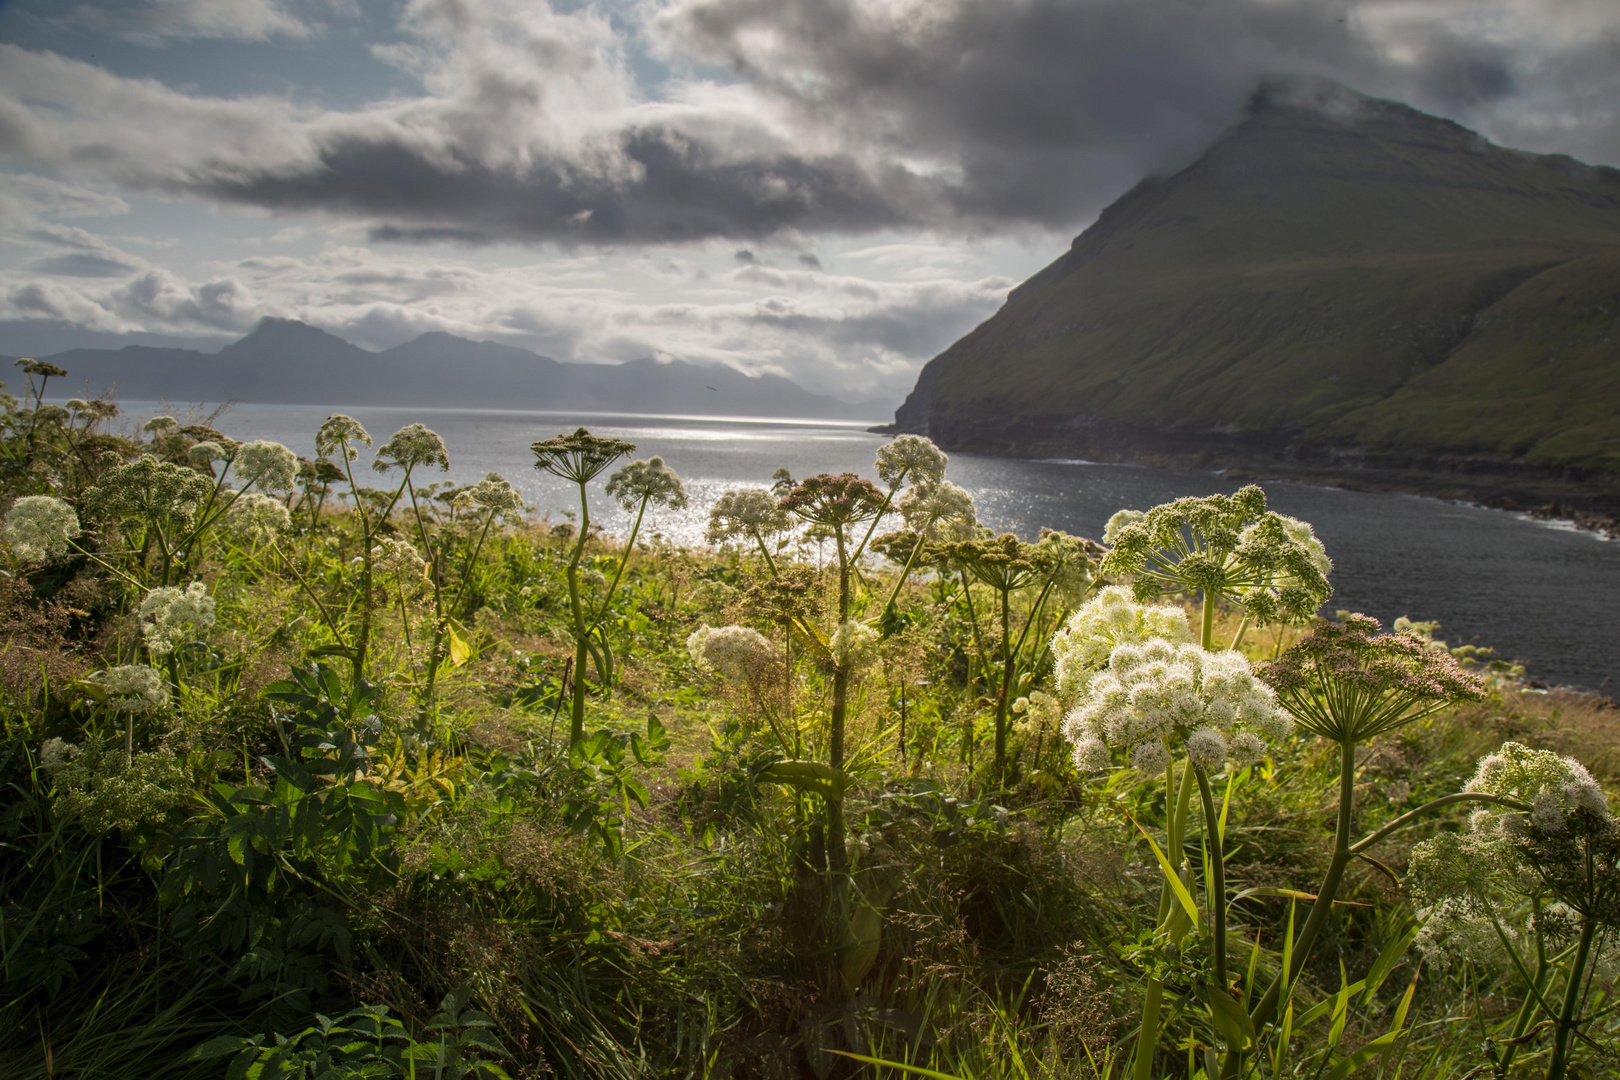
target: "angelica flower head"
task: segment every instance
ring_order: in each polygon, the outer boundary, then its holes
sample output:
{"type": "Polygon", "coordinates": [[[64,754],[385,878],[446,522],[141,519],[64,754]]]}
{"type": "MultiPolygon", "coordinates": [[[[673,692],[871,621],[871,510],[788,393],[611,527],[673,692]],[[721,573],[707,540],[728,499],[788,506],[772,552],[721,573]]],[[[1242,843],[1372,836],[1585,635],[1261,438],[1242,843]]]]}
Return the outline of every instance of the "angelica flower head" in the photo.
{"type": "Polygon", "coordinates": [[[137,714],[155,712],[168,704],[169,690],[156,670],[144,665],[120,665],[92,673],[85,681],[94,685],[104,696],[104,703],[118,711],[137,714]]]}
{"type": "Polygon", "coordinates": [[[358,445],[372,446],[372,438],[363,426],[356,420],[344,414],[332,414],[318,429],[315,440],[318,456],[325,459],[339,453],[349,462],[358,456],[358,445]]]}
{"type": "Polygon", "coordinates": [[[1105,525],[1103,533],[1103,543],[1110,546],[1115,544],[1121,532],[1128,527],[1140,523],[1146,516],[1146,512],[1126,509],[1117,512],[1111,516],[1105,525]]]}
{"type": "Polygon", "coordinates": [[[202,441],[193,445],[188,449],[187,456],[190,463],[197,469],[208,471],[212,476],[212,463],[217,461],[226,460],[227,455],[224,449],[219,443],[212,441],[202,441]]]}
{"type": "Polygon", "coordinates": [[[166,415],[159,415],[147,420],[142,426],[143,430],[157,436],[164,436],[179,429],[178,421],[173,417],[166,415]]]}
{"type": "Polygon", "coordinates": [[[69,541],[81,535],[80,522],[74,509],[63,500],[50,495],[33,495],[19,498],[6,513],[3,535],[14,553],[22,562],[36,562],[63,554],[68,549],[69,541]]]}
{"type": "Polygon", "coordinates": [[[1510,926],[1500,926],[1490,913],[1479,905],[1462,898],[1448,898],[1419,912],[1423,925],[1413,942],[1430,966],[1442,971],[1464,964],[1491,967],[1501,966],[1509,962],[1502,943],[1502,935],[1506,936],[1511,947],[1519,948],[1518,932],[1510,926]]]}
{"type": "Polygon", "coordinates": [[[1115,647],[1124,644],[1141,644],[1154,637],[1178,643],[1191,642],[1192,634],[1182,609],[1168,605],[1150,606],[1136,602],[1127,588],[1110,586],[1101,590],[1071,615],[1054,635],[1051,646],[1054,659],[1058,696],[1065,701],[1075,701],[1086,691],[1092,677],[1106,665],[1115,647]]]}
{"type": "Polygon", "coordinates": [[[1540,833],[1558,833],[1564,830],[1570,817],[1581,811],[1604,823],[1613,820],[1605,794],[1586,768],[1577,760],[1545,750],[1532,749],[1516,742],[1505,743],[1496,753],[1481,759],[1474,776],[1464,789],[1532,805],[1529,826],[1540,833]]]}
{"type": "Polygon", "coordinates": [[[371,558],[374,572],[391,575],[403,581],[422,580],[427,572],[427,563],[417,548],[407,540],[389,537],[381,539],[371,550],[371,558]]]}
{"type": "Polygon", "coordinates": [[[419,423],[413,423],[400,428],[377,452],[372,468],[381,473],[397,466],[409,470],[436,464],[442,472],[449,469],[447,450],[441,436],[419,423]]]}
{"type": "Polygon", "coordinates": [[[694,662],[700,669],[711,671],[728,680],[745,681],[759,678],[776,662],[777,654],[769,640],[753,629],[735,625],[713,628],[704,623],[687,638],[687,648],[694,662]]]}
{"type": "Polygon", "coordinates": [[[687,506],[687,497],[681,479],[675,471],[666,465],[661,457],[655,456],[645,460],[633,460],[610,475],[605,492],[611,497],[616,498],[627,512],[636,512],[644,503],[678,509],[687,506]]]}
{"type": "Polygon", "coordinates": [[[173,587],[157,587],[143,600],[139,612],[142,622],[142,632],[152,656],[165,656],[184,645],[202,638],[216,622],[216,603],[202,582],[193,582],[184,590],[173,587]]]}
{"type": "Polygon", "coordinates": [[[1318,561],[1326,558],[1307,526],[1267,510],[1264,492],[1252,484],[1234,494],[1180,499],[1154,508],[1135,521],[1116,516],[1111,522],[1113,548],[1101,567],[1106,575],[1131,577],[1136,598],[1144,601],[1160,594],[1199,591],[1209,598],[1223,597],[1243,607],[1248,615],[1262,625],[1274,621],[1300,622],[1309,619],[1333,592],[1318,561]]]}
{"type": "Polygon", "coordinates": [[[908,528],[928,542],[969,540],[977,531],[976,509],[970,494],[950,481],[942,479],[929,485],[913,484],[899,500],[897,506],[908,528]]]}
{"type": "Polygon", "coordinates": [[[943,480],[948,458],[929,438],[913,434],[902,434],[878,449],[876,467],[879,478],[892,492],[909,480],[913,486],[933,486],[943,480]]]}
{"type": "Polygon", "coordinates": [[[40,767],[48,773],[53,775],[66,766],[79,754],[79,747],[56,736],[45,742],[41,747],[38,759],[40,767]]]}
{"type": "Polygon", "coordinates": [[[876,518],[884,511],[885,500],[881,491],[869,481],[854,474],[820,474],[806,478],[780,500],[781,507],[810,524],[835,529],[876,518]]]}
{"type": "Polygon", "coordinates": [[[1285,706],[1305,729],[1337,742],[1362,742],[1456,702],[1483,698],[1485,690],[1480,680],[1464,671],[1449,654],[1432,649],[1425,640],[1413,633],[1381,634],[1381,623],[1368,616],[1353,613],[1340,622],[1322,622],[1275,661],[1262,665],[1261,675],[1278,693],[1285,706]]]}
{"type": "Polygon", "coordinates": [[[234,541],[253,547],[271,540],[291,527],[291,515],[285,504],[274,497],[256,492],[249,492],[235,497],[220,523],[223,532],[234,541]]]}
{"type": "Polygon", "coordinates": [[[617,438],[596,436],[581,426],[574,433],[536,442],[530,445],[536,459],[536,468],[578,484],[587,483],[619,458],[634,452],[634,444],[617,438]]]}
{"type": "Polygon", "coordinates": [[[497,473],[491,471],[483,479],[460,493],[457,497],[458,506],[504,515],[513,515],[522,511],[523,505],[521,497],[515,488],[497,473]]]}
{"type": "Polygon", "coordinates": [[[1172,748],[1183,748],[1193,764],[1208,770],[1227,760],[1246,766],[1263,752],[1264,740],[1284,738],[1290,729],[1288,718],[1276,706],[1272,692],[1252,674],[1246,659],[1234,652],[1211,653],[1194,644],[1152,638],[1140,644],[1120,644],[1112,650],[1107,667],[1092,679],[1086,693],[1065,721],[1065,733],[1077,749],[1076,762],[1098,760],[1097,742],[1127,750],[1135,767],[1150,773],[1161,768],[1172,748]],[[1151,769],[1137,763],[1159,763],[1151,769]]]}
{"type": "Polygon", "coordinates": [[[845,621],[836,628],[829,642],[829,648],[835,667],[845,670],[855,670],[870,663],[875,656],[880,636],[876,631],[864,624],[852,621],[845,621]]]}
{"type": "Polygon", "coordinates": [[[772,493],[762,489],[733,489],[723,493],[711,507],[706,539],[709,544],[718,544],[737,539],[760,539],[783,532],[791,527],[791,518],[772,493]]]}
{"type": "Polygon", "coordinates": [[[237,476],[247,485],[256,485],[263,491],[289,491],[292,487],[298,474],[298,460],[296,454],[283,444],[267,440],[256,440],[239,445],[235,453],[232,466],[237,476]]]}
{"type": "Polygon", "coordinates": [[[214,484],[191,468],[160,460],[146,453],[133,462],[108,468],[85,496],[84,507],[92,519],[111,520],[123,517],[143,517],[150,521],[161,521],[172,516],[189,517],[200,503],[212,495],[214,484]]]}

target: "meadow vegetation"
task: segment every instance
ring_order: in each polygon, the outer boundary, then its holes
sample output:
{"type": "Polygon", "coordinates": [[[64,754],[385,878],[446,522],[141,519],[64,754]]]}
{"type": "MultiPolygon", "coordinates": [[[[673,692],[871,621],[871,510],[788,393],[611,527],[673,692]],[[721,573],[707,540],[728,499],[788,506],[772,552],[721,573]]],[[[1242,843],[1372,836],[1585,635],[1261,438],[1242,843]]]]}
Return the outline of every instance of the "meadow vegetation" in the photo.
{"type": "Polygon", "coordinates": [[[1331,561],[1306,524],[1270,512],[1259,487],[1115,515],[1103,537],[992,535],[927,439],[904,435],[880,449],[872,475],[773,476],[715,501],[705,548],[677,547],[658,530],[660,513],[687,501],[677,467],[581,429],[512,452],[576,486],[573,521],[540,520],[503,477],[447,484],[448,448],[417,423],[379,441],[339,414],[312,433],[312,459],[272,442],[231,440],[216,418],[124,417],[110,400],[44,403],[51,365],[24,361],[19,395],[0,398],[0,621],[0,1072],[9,1077],[763,1077],[1434,1078],[1599,1076],[1620,1073],[1620,835],[1604,791],[1620,774],[1620,740],[1606,699],[1528,689],[1511,666],[1435,638],[1437,627],[1331,611],[1331,561]],[[635,523],[622,539],[590,524],[608,498],[635,523]]]}

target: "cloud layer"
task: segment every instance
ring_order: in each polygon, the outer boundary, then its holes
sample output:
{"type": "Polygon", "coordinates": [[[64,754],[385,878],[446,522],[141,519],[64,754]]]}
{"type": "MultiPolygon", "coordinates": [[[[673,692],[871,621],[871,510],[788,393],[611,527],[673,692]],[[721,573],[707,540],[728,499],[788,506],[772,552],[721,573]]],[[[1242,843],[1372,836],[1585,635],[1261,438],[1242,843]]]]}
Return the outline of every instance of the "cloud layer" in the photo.
{"type": "MultiPolygon", "coordinates": [[[[36,168],[285,213],[322,213],[365,222],[379,239],[637,244],[922,228],[974,233],[1012,227],[1065,228],[1083,220],[1143,174],[1177,168],[1232,123],[1263,78],[1326,77],[1437,109],[1512,141],[1620,161],[1620,7],[1604,0],[1374,0],[1339,4],[1307,0],[679,0],[615,12],[589,7],[561,14],[541,2],[410,0],[400,24],[404,39],[377,52],[419,79],[423,93],[348,110],[303,109],[279,98],[210,99],[50,54],[0,46],[0,153],[36,168]],[[642,86],[635,75],[635,50],[651,50],[674,74],[659,86],[642,86]]],[[[238,9],[293,19],[282,6],[239,0],[238,9]]]]}

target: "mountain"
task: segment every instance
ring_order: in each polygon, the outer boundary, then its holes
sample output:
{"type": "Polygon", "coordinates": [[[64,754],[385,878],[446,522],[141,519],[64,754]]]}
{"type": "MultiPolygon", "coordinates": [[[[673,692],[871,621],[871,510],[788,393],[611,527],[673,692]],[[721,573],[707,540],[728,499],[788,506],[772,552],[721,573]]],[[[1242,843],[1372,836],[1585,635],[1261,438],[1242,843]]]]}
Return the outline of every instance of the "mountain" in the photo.
{"type": "Polygon", "coordinates": [[[1507,500],[1559,500],[1620,508],[1620,171],[1502,148],[1456,124],[1338,88],[1259,94],[1244,119],[1194,163],[1172,177],[1147,179],[1109,207],[1064,255],[1013,291],[1003,309],[926,365],[890,430],[926,432],[947,448],[1016,455],[1193,463],[1342,478],[1507,500]]]}
{"type": "Polygon", "coordinates": [[[874,403],[851,403],[810,392],[787,379],[769,375],[751,377],[725,366],[642,360],[610,365],[562,363],[524,349],[433,332],[381,352],[371,352],[296,320],[266,318],[250,334],[212,354],[192,349],[130,346],[115,350],[79,348],[43,357],[68,371],[68,377],[55,385],[65,392],[112,390],[123,399],[150,400],[412,406],[869,419],[882,415],[884,408],[874,403]]]}

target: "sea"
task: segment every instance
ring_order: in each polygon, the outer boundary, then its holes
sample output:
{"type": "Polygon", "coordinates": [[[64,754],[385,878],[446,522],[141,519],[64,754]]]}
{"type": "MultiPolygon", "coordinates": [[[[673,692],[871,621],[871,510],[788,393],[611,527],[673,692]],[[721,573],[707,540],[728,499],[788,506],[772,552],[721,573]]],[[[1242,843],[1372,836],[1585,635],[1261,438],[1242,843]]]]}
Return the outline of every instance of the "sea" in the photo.
{"type": "MultiPolygon", "coordinates": [[[[1437,635],[1453,645],[1476,644],[1524,664],[1531,679],[1552,686],[1567,686],[1608,694],[1620,688],[1620,543],[1555,522],[1449,501],[1392,493],[1368,493],[1280,480],[1262,482],[1272,509],[1311,522],[1334,562],[1334,595],[1323,611],[1363,611],[1390,625],[1398,615],[1441,623],[1437,635]]],[[[581,427],[636,444],[635,457],[660,456],[683,477],[690,502],[685,510],[652,512],[642,530],[682,544],[701,545],[709,504],[728,487],[769,485],[773,471],[785,466],[796,479],[822,472],[853,472],[875,478],[874,455],[885,439],[852,422],[763,418],[589,414],[520,411],[237,404],[219,417],[215,426],[235,439],[272,439],[312,457],[315,431],[330,412],[344,411],[364,424],[379,444],[405,423],[422,422],[444,437],[451,469],[420,478],[469,483],[495,471],[515,485],[539,515],[558,523],[578,507],[573,487],[535,469],[530,443],[581,427]]],[[[1176,497],[1234,491],[1240,484],[1218,473],[1070,460],[1023,460],[952,453],[946,476],[972,493],[984,524],[1032,537],[1044,526],[1099,539],[1107,519],[1120,508],[1145,510],[1176,497]]],[[[590,515],[612,533],[628,531],[628,518],[601,490],[604,477],[593,485],[590,515]]],[[[125,416],[134,419],[159,411],[151,403],[125,402],[125,416]]]]}

